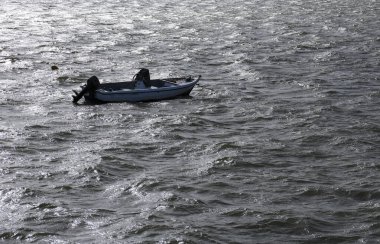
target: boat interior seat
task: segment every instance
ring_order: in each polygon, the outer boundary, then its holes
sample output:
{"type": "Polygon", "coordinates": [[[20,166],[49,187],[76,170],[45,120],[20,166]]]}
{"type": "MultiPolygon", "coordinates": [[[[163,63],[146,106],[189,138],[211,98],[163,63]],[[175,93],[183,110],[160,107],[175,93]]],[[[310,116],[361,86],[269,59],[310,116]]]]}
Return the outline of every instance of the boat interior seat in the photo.
{"type": "MultiPolygon", "coordinates": [[[[110,83],[103,83],[102,85],[101,83],[99,88],[102,89],[110,91],[120,90],[127,89],[135,89],[135,84],[134,80],[129,82],[110,83]]],[[[171,86],[164,80],[156,79],[158,80],[151,80],[145,84],[149,86],[147,87],[153,87],[158,88],[167,86],[171,86]]]]}
{"type": "Polygon", "coordinates": [[[117,83],[105,83],[100,85],[100,88],[106,90],[115,90],[130,89],[134,89],[135,83],[133,82],[121,82],[117,83]]]}
{"type": "Polygon", "coordinates": [[[161,80],[150,80],[149,83],[150,86],[153,86],[158,88],[160,87],[164,87],[165,85],[165,81],[161,80]]]}

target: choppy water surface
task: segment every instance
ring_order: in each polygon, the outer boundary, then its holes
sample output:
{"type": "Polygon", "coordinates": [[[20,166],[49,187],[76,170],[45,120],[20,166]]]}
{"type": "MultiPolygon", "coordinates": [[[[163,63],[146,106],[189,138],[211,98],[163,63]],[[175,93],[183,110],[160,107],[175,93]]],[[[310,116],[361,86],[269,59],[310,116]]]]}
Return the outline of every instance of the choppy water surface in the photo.
{"type": "Polygon", "coordinates": [[[376,0],[270,1],[187,1],[69,0],[63,1],[41,0],[31,1],[3,0],[0,6],[0,238],[3,242],[75,243],[380,243],[380,99],[379,6],[376,0]],[[149,69],[153,78],[201,74],[204,80],[193,90],[191,98],[140,104],[110,104],[91,106],[74,106],[71,102],[71,90],[76,89],[92,75],[96,75],[104,82],[129,81],[141,66],[149,69]],[[51,71],[51,65],[58,65],[59,71],[51,71]]]}

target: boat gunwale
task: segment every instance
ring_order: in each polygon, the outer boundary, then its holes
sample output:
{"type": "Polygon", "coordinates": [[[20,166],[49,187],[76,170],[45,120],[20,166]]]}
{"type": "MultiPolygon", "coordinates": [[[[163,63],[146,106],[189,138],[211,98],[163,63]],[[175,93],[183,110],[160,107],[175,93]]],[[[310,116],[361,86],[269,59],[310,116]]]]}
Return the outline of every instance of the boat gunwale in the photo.
{"type": "MultiPolygon", "coordinates": [[[[129,88],[108,91],[102,88],[97,89],[96,92],[104,96],[111,96],[117,94],[129,94],[150,93],[155,93],[169,91],[184,89],[187,89],[196,85],[199,81],[201,77],[199,76],[198,78],[190,82],[189,82],[182,84],[177,84],[169,81],[165,81],[163,78],[162,80],[173,85],[174,86],[166,86],[154,88],[140,89],[127,89],[129,88]]],[[[104,83],[107,84],[112,84],[110,83],[104,83]]],[[[113,83],[116,84],[118,83],[113,83]]]]}

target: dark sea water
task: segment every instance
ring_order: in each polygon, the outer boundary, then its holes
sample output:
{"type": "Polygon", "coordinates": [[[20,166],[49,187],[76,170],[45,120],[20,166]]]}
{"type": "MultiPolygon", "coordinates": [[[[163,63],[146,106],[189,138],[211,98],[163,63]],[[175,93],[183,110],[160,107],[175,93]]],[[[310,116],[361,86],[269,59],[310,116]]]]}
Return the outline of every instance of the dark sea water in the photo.
{"type": "Polygon", "coordinates": [[[380,243],[380,7],[378,0],[304,0],[230,1],[195,0],[191,1],[73,0],[2,0],[0,7],[0,242],[9,243],[31,242],[36,243],[380,243]],[[149,68],[152,78],[176,77],[187,75],[203,75],[200,85],[194,88],[189,98],[158,102],[133,104],[73,105],[71,101],[72,89],[77,89],[92,75],[98,76],[102,82],[128,81],[142,67],[149,68]],[[59,70],[50,69],[55,64],[59,70]]]}

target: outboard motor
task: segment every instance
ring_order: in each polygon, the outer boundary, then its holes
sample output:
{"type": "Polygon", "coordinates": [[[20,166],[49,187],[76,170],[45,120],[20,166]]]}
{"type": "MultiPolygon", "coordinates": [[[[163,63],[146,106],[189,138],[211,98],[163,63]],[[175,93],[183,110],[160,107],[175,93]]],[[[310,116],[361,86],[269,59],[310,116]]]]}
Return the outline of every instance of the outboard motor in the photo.
{"type": "Polygon", "coordinates": [[[84,95],[85,93],[89,92],[90,98],[94,98],[96,90],[100,85],[100,83],[97,77],[95,76],[93,76],[87,80],[87,85],[83,87],[81,92],[78,93],[78,92],[74,90],[72,91],[76,94],[74,95],[73,96],[73,103],[77,103],[84,95]]]}
{"type": "Polygon", "coordinates": [[[95,95],[96,90],[97,90],[100,85],[100,83],[97,77],[95,76],[90,77],[87,81],[87,86],[86,86],[88,90],[90,98],[92,98],[93,99],[95,95]]]}

